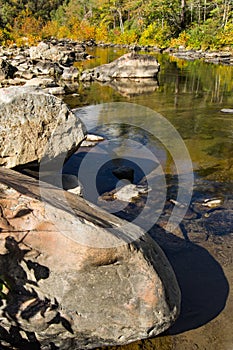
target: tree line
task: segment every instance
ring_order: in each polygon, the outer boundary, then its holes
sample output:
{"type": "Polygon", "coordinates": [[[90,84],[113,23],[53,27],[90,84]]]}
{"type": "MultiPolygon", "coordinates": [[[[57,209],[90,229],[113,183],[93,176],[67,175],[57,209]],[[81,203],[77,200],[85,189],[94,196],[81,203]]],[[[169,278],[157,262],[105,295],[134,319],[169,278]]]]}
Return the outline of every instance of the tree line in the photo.
{"type": "Polygon", "coordinates": [[[40,0],[36,1],[28,0],[0,0],[0,41],[3,45],[14,43],[18,45],[33,44],[38,41],[52,37],[63,38],[70,38],[76,40],[88,40],[93,39],[99,42],[105,42],[109,43],[151,45],[163,48],[171,46],[175,47],[182,46],[198,49],[217,49],[226,48],[233,49],[233,0],[172,0],[123,0],[40,0]]]}

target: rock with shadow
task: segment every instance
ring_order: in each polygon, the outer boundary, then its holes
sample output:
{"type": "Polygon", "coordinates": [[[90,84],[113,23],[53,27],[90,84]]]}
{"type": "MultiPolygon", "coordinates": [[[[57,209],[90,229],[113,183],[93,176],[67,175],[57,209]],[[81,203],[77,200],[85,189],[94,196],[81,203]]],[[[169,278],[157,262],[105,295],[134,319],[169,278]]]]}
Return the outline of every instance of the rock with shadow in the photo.
{"type": "Polygon", "coordinates": [[[173,271],[166,257],[158,245],[138,227],[111,215],[79,197],[46,183],[39,183],[34,179],[5,168],[0,168],[0,226],[1,230],[0,243],[1,306],[0,345],[8,349],[58,349],[62,350],[88,349],[100,346],[125,344],[140,339],[144,339],[162,333],[172,325],[178,316],[180,307],[180,291],[173,271]]]}

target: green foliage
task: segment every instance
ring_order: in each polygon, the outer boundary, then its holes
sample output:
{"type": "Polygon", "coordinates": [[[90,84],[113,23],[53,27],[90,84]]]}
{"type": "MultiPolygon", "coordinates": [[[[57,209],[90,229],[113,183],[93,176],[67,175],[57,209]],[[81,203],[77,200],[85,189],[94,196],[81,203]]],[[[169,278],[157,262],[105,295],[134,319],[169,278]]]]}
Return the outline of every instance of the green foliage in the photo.
{"type": "Polygon", "coordinates": [[[189,36],[189,40],[187,42],[187,46],[190,47],[197,49],[203,49],[203,50],[216,48],[217,44],[217,37],[216,37],[218,28],[217,30],[215,23],[211,20],[207,20],[205,23],[199,26],[195,26],[191,29],[188,32],[189,36]]]}
{"type": "Polygon", "coordinates": [[[159,25],[155,23],[151,23],[143,32],[140,38],[139,43],[139,44],[144,45],[151,45],[161,47],[161,48],[169,46],[170,39],[171,37],[171,33],[170,29],[167,24],[163,24],[163,26],[159,26],[159,25]]]}
{"type": "Polygon", "coordinates": [[[219,47],[228,47],[232,49],[233,49],[233,21],[232,23],[228,23],[225,27],[218,31],[216,38],[217,42],[219,47]]]}
{"type": "Polygon", "coordinates": [[[53,36],[60,38],[66,37],[81,40],[94,39],[99,42],[111,42],[125,44],[138,43],[142,45],[154,45],[164,48],[170,46],[177,47],[181,45],[188,48],[203,49],[219,49],[224,47],[233,48],[233,4],[232,0],[182,0],[130,0],[40,0],[36,1],[30,0],[0,0],[0,43],[7,43],[16,42],[23,45],[28,40],[29,44],[36,41],[53,36]],[[22,24],[22,16],[24,16],[26,23],[22,24]]]}

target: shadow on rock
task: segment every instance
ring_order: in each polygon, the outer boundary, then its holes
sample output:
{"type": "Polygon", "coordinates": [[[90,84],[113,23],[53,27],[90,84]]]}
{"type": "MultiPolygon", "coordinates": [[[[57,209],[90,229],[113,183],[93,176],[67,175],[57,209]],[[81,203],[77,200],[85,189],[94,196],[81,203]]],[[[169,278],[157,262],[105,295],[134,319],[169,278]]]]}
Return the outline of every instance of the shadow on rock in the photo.
{"type": "MultiPolygon", "coordinates": [[[[22,250],[22,240],[17,242],[15,238],[8,235],[5,239],[5,254],[0,254],[0,314],[1,318],[0,331],[0,349],[13,349],[34,350],[41,349],[40,343],[37,339],[34,330],[42,330],[47,328],[49,324],[54,324],[61,323],[64,328],[71,328],[67,320],[60,316],[58,310],[59,306],[57,302],[46,297],[39,295],[38,281],[49,278],[50,271],[47,267],[27,259],[27,254],[31,252],[25,245],[22,250]]],[[[52,344],[50,349],[53,349],[52,344]]]]}
{"type": "Polygon", "coordinates": [[[197,245],[179,238],[155,225],[151,230],[150,234],[162,248],[174,270],[181,290],[182,299],[181,306],[181,312],[179,317],[173,326],[165,333],[173,335],[197,328],[207,323],[216,317],[224,309],[229,292],[229,285],[222,268],[219,264],[210,254],[207,250],[197,245]]]}

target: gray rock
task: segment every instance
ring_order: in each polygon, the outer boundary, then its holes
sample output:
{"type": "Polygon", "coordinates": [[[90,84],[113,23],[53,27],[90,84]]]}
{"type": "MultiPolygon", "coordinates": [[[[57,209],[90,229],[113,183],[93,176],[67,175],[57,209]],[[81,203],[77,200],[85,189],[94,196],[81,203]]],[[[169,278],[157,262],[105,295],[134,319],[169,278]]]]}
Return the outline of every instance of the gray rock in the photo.
{"type": "Polygon", "coordinates": [[[34,78],[35,76],[35,74],[30,70],[24,70],[26,71],[18,72],[17,72],[15,76],[19,78],[26,79],[26,80],[30,80],[34,78]]]}
{"type": "Polygon", "coordinates": [[[53,95],[65,95],[66,91],[65,93],[65,88],[61,86],[55,86],[57,87],[52,87],[44,89],[44,91],[53,95]]]}
{"type": "Polygon", "coordinates": [[[110,81],[115,78],[151,78],[156,77],[159,71],[160,66],[155,57],[148,55],[142,55],[134,53],[128,53],[108,64],[105,64],[95,68],[82,74],[82,80],[96,80],[102,82],[110,81]]]}
{"type": "Polygon", "coordinates": [[[113,193],[113,198],[114,198],[121,201],[128,202],[133,202],[133,200],[139,197],[140,197],[141,194],[144,194],[148,192],[150,190],[143,187],[140,187],[134,184],[127,184],[119,189],[113,193]]]}
{"type": "Polygon", "coordinates": [[[37,74],[49,75],[54,76],[59,76],[63,73],[63,69],[57,64],[49,61],[39,61],[34,67],[34,72],[37,72],[37,74]]]}
{"type": "Polygon", "coordinates": [[[43,42],[40,43],[36,46],[34,46],[30,47],[29,52],[30,58],[35,60],[36,59],[42,59],[44,54],[48,49],[49,51],[49,45],[43,42]]]}
{"type": "Polygon", "coordinates": [[[71,81],[69,80],[74,80],[78,79],[79,75],[79,72],[77,68],[73,67],[68,67],[70,68],[64,68],[63,74],[62,74],[61,78],[62,80],[66,80],[71,81]]]}
{"type": "Polygon", "coordinates": [[[25,83],[25,86],[29,87],[30,86],[45,88],[54,87],[55,83],[53,78],[45,77],[36,77],[31,79],[25,83]]]}
{"type": "Polygon", "coordinates": [[[222,114],[223,113],[226,113],[233,114],[233,109],[227,108],[225,109],[221,109],[222,114]]]}
{"type": "Polygon", "coordinates": [[[9,328],[13,325],[20,331],[22,337],[17,341],[21,346],[23,341],[33,349],[33,340],[37,339],[37,347],[45,348],[52,344],[53,348],[66,349],[89,349],[101,346],[126,344],[136,340],[154,336],[166,330],[178,316],[180,307],[180,291],[173,271],[165,255],[156,243],[139,228],[107,213],[75,195],[42,183],[38,186],[37,181],[8,169],[0,168],[1,210],[0,263],[1,278],[5,281],[4,291],[7,296],[0,305],[1,327],[1,339],[17,348],[17,342],[9,328]],[[45,212],[45,204],[38,200],[43,187],[47,194],[48,206],[45,212]],[[109,247],[99,247],[99,242],[111,243],[109,247]],[[75,227],[75,235],[70,235],[72,231],[71,227],[75,227]],[[64,193],[66,199],[62,200],[64,193]],[[107,230],[111,227],[112,231],[107,230]]]}
{"type": "Polygon", "coordinates": [[[72,153],[78,148],[78,146],[85,137],[85,128],[81,121],[75,116],[61,100],[34,87],[12,87],[0,89],[0,117],[1,121],[0,136],[0,164],[9,167],[13,167],[37,160],[40,161],[43,157],[46,149],[46,156],[49,160],[61,154],[72,153]],[[50,142],[52,135],[54,135],[51,144],[50,142]]]}
{"type": "Polygon", "coordinates": [[[76,53],[74,49],[73,51],[70,47],[66,48],[66,46],[51,45],[48,43],[41,42],[36,46],[31,47],[29,50],[29,54],[31,59],[35,60],[36,59],[40,59],[49,60],[53,62],[59,62],[63,64],[68,64],[74,62],[76,53]]]}

